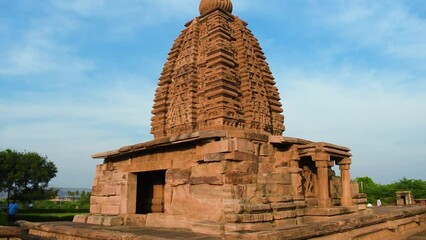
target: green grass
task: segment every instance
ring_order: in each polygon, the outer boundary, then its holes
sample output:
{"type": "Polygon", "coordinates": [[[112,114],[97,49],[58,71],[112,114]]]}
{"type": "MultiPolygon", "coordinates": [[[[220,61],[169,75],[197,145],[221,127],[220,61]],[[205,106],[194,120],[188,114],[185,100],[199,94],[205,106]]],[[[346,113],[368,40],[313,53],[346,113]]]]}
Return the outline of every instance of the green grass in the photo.
{"type": "MultiPolygon", "coordinates": [[[[80,214],[84,213],[88,213],[88,210],[83,211],[81,210],[72,212],[72,209],[68,212],[64,212],[62,211],[56,212],[53,210],[51,210],[47,212],[43,210],[37,211],[36,209],[32,209],[34,210],[28,211],[18,212],[16,219],[19,220],[24,220],[32,222],[39,222],[62,221],[72,221],[74,216],[80,214]]],[[[6,213],[2,212],[1,214],[0,212],[0,225],[4,226],[8,225],[6,213]]]]}

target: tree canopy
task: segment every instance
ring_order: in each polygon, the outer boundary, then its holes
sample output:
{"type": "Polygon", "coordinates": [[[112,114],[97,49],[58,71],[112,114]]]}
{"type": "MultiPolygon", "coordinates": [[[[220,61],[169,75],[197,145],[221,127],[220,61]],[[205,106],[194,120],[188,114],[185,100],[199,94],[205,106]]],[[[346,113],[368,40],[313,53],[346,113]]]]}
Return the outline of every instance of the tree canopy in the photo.
{"type": "Polygon", "coordinates": [[[355,179],[359,184],[361,192],[366,193],[369,202],[375,202],[377,198],[380,198],[383,202],[387,204],[396,202],[396,191],[412,191],[413,195],[415,199],[419,199],[426,198],[426,181],[421,180],[411,179],[404,178],[390,184],[380,184],[376,183],[369,177],[360,177],[355,179]]]}
{"type": "Polygon", "coordinates": [[[11,198],[22,201],[45,199],[56,195],[56,191],[51,189],[47,189],[49,181],[56,176],[57,169],[54,163],[48,160],[46,156],[42,156],[34,152],[19,152],[11,149],[0,151],[0,191],[7,192],[8,199],[11,198]]]}

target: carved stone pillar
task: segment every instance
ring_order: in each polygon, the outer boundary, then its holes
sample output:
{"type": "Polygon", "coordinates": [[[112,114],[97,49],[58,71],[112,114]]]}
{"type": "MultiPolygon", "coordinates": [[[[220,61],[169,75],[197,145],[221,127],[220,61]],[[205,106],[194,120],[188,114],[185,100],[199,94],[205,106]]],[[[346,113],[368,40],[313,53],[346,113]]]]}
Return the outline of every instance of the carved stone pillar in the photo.
{"type": "Polygon", "coordinates": [[[300,158],[298,153],[297,150],[293,150],[292,152],[291,150],[290,165],[290,172],[292,184],[292,189],[293,197],[296,198],[303,198],[302,189],[302,183],[301,170],[299,166],[300,158]]]}
{"type": "Polygon", "coordinates": [[[331,203],[329,195],[329,186],[328,165],[328,161],[315,161],[316,167],[317,167],[318,187],[318,207],[331,207],[331,203]]]}
{"type": "Polygon", "coordinates": [[[346,159],[341,163],[339,164],[339,168],[341,172],[340,175],[341,175],[342,187],[342,192],[341,205],[347,207],[351,206],[352,204],[351,182],[350,173],[349,168],[350,170],[350,159],[346,159]]]}

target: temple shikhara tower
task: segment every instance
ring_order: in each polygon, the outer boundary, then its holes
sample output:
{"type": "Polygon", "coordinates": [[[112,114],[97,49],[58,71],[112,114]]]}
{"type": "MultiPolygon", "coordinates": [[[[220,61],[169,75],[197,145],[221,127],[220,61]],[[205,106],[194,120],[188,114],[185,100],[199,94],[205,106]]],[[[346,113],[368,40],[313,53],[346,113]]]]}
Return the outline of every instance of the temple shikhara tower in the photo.
{"type": "Polygon", "coordinates": [[[344,214],[353,214],[365,208],[365,196],[359,193],[357,184],[353,184],[350,179],[351,152],[348,148],[328,143],[311,141],[284,136],[284,116],[279,94],[275,81],[258,41],[248,28],[247,23],[232,14],[232,0],[201,0],[199,7],[200,15],[188,23],[173,44],[159,79],[152,110],[151,133],[155,136],[153,140],[124,147],[106,152],[94,154],[93,158],[105,159],[103,163],[97,166],[92,192],[90,211],[92,215],[75,221],[108,225],[123,225],[185,228],[198,232],[220,235],[264,230],[325,220],[344,214]]]}

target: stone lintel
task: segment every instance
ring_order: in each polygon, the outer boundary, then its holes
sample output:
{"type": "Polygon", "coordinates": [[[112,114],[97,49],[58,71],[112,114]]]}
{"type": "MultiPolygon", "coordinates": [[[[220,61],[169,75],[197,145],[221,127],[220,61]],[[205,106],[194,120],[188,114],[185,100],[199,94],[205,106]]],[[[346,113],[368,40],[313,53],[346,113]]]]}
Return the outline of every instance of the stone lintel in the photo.
{"type": "Polygon", "coordinates": [[[246,132],[245,134],[245,138],[247,139],[260,141],[263,142],[268,142],[269,140],[269,135],[265,134],[257,133],[246,132]]]}
{"type": "Polygon", "coordinates": [[[314,161],[322,160],[342,162],[340,161],[348,161],[352,155],[349,151],[351,150],[347,148],[326,143],[312,143],[298,146],[298,152],[301,157],[305,157],[309,156],[313,158],[314,161]]]}
{"type": "Polygon", "coordinates": [[[91,156],[95,159],[102,158],[106,158],[124,155],[140,151],[143,151],[147,149],[152,149],[160,147],[164,147],[169,146],[173,144],[178,144],[182,143],[195,141],[212,138],[221,138],[226,136],[226,130],[210,130],[206,131],[202,131],[185,134],[157,139],[142,143],[132,145],[124,146],[118,149],[104,152],[96,153],[91,156]]]}
{"type": "Polygon", "coordinates": [[[293,144],[304,145],[312,143],[312,141],[307,140],[299,138],[290,137],[284,136],[271,135],[270,137],[269,135],[269,142],[273,144],[285,144],[283,145],[293,144]]]}

